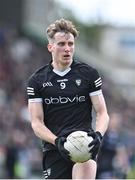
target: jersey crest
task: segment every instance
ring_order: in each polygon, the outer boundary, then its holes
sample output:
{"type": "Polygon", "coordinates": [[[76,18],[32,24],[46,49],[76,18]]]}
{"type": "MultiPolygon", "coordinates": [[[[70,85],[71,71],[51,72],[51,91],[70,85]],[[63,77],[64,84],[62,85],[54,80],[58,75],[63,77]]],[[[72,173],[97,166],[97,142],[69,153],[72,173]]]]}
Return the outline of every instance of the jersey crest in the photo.
{"type": "Polygon", "coordinates": [[[76,79],[76,83],[78,87],[79,86],[81,85],[81,79],[76,79]]]}

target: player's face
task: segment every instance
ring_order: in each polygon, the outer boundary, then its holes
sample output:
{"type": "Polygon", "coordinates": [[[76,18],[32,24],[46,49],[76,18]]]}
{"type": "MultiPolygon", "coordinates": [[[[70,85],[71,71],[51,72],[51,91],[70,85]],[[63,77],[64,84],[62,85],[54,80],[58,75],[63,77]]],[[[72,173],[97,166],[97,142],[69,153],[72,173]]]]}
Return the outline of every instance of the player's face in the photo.
{"type": "Polygon", "coordinates": [[[60,64],[64,66],[68,66],[67,65],[72,63],[73,59],[74,49],[74,36],[70,33],[59,32],[55,34],[53,43],[50,46],[50,51],[52,54],[53,61],[55,61],[55,62],[60,64]]]}

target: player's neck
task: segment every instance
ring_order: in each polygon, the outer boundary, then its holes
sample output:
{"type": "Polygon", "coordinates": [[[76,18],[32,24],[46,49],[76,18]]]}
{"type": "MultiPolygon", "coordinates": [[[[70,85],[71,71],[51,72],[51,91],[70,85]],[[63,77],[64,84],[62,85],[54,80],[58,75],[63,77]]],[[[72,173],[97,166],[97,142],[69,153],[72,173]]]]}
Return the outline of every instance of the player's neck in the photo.
{"type": "Polygon", "coordinates": [[[56,63],[54,60],[52,63],[53,68],[58,71],[64,71],[69,68],[72,62],[71,63],[66,65],[62,65],[61,63],[56,63]]]}

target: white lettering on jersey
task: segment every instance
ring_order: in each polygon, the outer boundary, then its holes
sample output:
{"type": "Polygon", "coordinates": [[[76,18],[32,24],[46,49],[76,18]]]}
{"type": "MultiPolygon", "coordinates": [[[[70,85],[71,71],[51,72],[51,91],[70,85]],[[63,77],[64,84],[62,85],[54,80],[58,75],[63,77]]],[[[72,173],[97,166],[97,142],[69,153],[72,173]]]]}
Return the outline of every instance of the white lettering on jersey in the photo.
{"type": "Polygon", "coordinates": [[[45,82],[47,83],[43,83],[43,87],[52,86],[54,85],[50,82],[45,82]]]}
{"type": "Polygon", "coordinates": [[[69,80],[67,79],[59,79],[61,80],[57,80],[57,82],[65,82],[69,80]]]}
{"type": "Polygon", "coordinates": [[[85,100],[85,96],[80,96],[76,95],[76,96],[72,98],[68,97],[61,97],[61,96],[54,98],[55,97],[45,98],[44,100],[46,104],[60,104],[58,103],[63,104],[77,102],[84,102],[85,100]]]}

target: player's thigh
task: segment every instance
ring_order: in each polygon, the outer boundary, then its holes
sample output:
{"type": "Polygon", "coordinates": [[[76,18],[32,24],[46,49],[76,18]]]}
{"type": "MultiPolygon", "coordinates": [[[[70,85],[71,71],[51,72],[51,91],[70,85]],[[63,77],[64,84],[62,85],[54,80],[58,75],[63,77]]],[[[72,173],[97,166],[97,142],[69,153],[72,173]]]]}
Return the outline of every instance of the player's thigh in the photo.
{"type": "Polygon", "coordinates": [[[68,162],[62,158],[58,151],[52,150],[50,151],[48,151],[44,153],[43,160],[43,175],[45,179],[72,179],[72,173],[73,163],[68,162]]]}
{"type": "Polygon", "coordinates": [[[96,175],[97,168],[97,164],[96,161],[92,160],[89,160],[89,161],[82,163],[77,163],[73,166],[73,170],[72,175],[73,179],[95,179],[96,175]]]}

